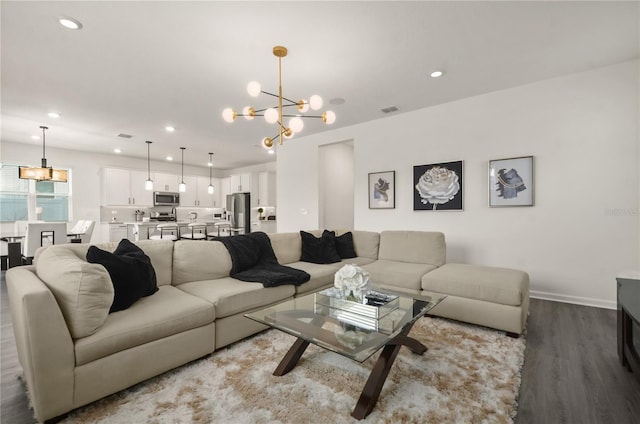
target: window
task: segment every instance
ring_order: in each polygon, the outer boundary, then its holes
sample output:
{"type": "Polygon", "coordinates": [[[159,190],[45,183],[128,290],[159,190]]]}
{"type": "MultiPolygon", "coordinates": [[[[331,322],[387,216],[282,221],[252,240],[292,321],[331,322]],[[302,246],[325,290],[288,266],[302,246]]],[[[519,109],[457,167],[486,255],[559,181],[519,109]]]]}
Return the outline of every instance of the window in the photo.
{"type": "MultiPolygon", "coordinates": [[[[19,166],[3,164],[0,168],[0,222],[10,222],[18,220],[41,220],[51,222],[55,221],[64,222],[69,221],[71,217],[70,209],[71,199],[70,183],[65,183],[19,179],[18,174],[19,166]],[[42,208],[42,214],[36,214],[36,208],[42,208]]],[[[71,181],[71,174],[69,169],[69,181],[71,181]]]]}

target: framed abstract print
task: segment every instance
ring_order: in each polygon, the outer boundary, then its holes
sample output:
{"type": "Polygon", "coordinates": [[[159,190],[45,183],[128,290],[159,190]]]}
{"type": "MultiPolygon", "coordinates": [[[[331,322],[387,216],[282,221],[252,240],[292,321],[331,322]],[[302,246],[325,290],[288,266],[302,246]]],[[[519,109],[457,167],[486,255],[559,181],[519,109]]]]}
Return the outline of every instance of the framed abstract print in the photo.
{"type": "Polygon", "coordinates": [[[387,171],[383,172],[368,173],[369,207],[371,209],[391,209],[395,208],[395,171],[387,171]]]}
{"type": "Polygon", "coordinates": [[[511,158],[494,160],[489,161],[488,177],[489,205],[491,207],[526,206],[534,206],[533,156],[511,158]]]}

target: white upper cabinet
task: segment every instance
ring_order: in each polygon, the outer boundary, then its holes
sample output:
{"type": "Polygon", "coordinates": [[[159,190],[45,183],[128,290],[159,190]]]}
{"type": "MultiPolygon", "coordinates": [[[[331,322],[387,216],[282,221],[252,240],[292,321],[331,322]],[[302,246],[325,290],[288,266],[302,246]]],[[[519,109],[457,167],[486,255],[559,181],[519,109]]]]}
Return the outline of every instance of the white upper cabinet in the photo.
{"type": "Polygon", "coordinates": [[[227,177],[225,178],[220,179],[220,185],[219,183],[220,188],[219,192],[220,198],[220,207],[225,208],[226,208],[226,199],[227,195],[232,193],[231,188],[231,177],[227,177]]]}
{"type": "Polygon", "coordinates": [[[251,186],[251,173],[244,173],[242,174],[230,175],[230,193],[245,192],[250,192],[252,187],[251,186]]]}
{"type": "Polygon", "coordinates": [[[219,180],[216,178],[212,178],[212,182],[214,186],[214,194],[208,194],[209,177],[184,176],[184,180],[186,185],[186,192],[180,193],[180,206],[216,207],[220,207],[220,197],[219,180]]]}
{"type": "Polygon", "coordinates": [[[179,175],[163,173],[153,173],[154,183],[154,191],[167,192],[178,192],[179,185],[180,181],[180,177],[179,175]]]}
{"type": "Polygon", "coordinates": [[[113,168],[103,168],[103,203],[106,205],[128,205],[153,206],[153,196],[151,191],[145,191],[144,186],[147,176],[146,172],[132,170],[113,168]]]}

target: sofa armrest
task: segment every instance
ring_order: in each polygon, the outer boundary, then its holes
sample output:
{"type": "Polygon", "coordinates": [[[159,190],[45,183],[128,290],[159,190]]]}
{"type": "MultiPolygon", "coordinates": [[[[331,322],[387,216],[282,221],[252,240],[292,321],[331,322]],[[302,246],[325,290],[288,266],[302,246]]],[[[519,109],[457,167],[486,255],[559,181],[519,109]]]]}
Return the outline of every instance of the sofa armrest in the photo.
{"type": "Polygon", "coordinates": [[[7,271],[6,278],[13,328],[19,360],[23,368],[24,378],[27,384],[35,414],[39,421],[52,418],[73,409],[74,366],[75,366],[74,344],[61,311],[52,293],[36,275],[34,266],[13,268],[7,271]]]}

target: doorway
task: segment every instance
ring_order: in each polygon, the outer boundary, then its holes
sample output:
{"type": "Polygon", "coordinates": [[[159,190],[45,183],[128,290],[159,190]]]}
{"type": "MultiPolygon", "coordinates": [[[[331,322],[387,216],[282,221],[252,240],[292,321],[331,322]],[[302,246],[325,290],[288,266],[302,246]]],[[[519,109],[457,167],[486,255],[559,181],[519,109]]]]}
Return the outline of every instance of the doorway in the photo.
{"type": "Polygon", "coordinates": [[[347,141],[319,146],[319,165],[318,169],[319,187],[319,229],[347,229],[352,230],[354,226],[354,148],[353,141],[347,141]]]}

